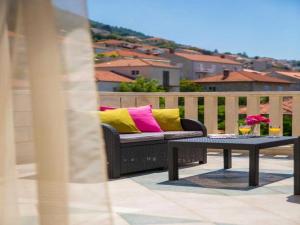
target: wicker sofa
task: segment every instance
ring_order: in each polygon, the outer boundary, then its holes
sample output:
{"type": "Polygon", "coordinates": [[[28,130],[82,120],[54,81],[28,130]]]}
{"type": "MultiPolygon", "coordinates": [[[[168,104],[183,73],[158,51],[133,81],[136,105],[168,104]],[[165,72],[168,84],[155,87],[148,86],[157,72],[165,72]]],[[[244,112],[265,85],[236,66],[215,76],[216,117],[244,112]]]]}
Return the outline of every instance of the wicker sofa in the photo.
{"type": "MultiPolygon", "coordinates": [[[[187,119],[181,119],[181,124],[184,130],[185,131],[152,133],[130,134],[119,134],[116,129],[107,124],[102,124],[107,153],[108,169],[109,178],[118,178],[122,175],[142,171],[161,168],[166,170],[167,166],[167,148],[169,140],[191,137],[207,136],[207,131],[205,126],[198,121],[187,119]]],[[[179,148],[179,164],[182,165],[188,164],[194,162],[199,162],[201,165],[207,162],[207,149],[186,149],[181,152],[179,148]]]]}

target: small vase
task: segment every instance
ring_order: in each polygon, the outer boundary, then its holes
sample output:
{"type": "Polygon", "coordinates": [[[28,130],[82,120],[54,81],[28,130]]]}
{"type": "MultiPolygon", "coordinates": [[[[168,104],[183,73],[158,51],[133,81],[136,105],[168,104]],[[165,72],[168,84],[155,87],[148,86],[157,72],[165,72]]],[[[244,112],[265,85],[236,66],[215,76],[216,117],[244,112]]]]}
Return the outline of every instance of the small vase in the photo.
{"type": "Polygon", "coordinates": [[[257,124],[255,124],[251,126],[251,128],[250,135],[259,136],[260,134],[259,125],[257,124]]]}

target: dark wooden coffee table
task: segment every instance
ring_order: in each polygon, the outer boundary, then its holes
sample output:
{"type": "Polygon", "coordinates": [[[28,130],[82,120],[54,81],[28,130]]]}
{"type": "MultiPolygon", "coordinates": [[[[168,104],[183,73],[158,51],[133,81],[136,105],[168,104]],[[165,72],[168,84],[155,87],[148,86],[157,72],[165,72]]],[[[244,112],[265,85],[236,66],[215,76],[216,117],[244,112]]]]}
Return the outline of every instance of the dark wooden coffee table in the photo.
{"type": "Polygon", "coordinates": [[[168,142],[168,160],[169,180],[178,180],[179,176],[178,171],[178,148],[187,148],[191,147],[195,148],[199,147],[199,150],[206,148],[219,149],[223,149],[224,161],[224,169],[228,169],[232,167],[231,162],[231,153],[232,149],[239,150],[244,150],[249,151],[249,186],[255,186],[259,185],[259,153],[260,149],[275,147],[291,144],[293,144],[294,148],[294,195],[300,195],[300,137],[285,137],[265,137],[247,138],[225,139],[219,139],[205,137],[193,138],[182,139],[178,140],[173,140],[168,142]]]}

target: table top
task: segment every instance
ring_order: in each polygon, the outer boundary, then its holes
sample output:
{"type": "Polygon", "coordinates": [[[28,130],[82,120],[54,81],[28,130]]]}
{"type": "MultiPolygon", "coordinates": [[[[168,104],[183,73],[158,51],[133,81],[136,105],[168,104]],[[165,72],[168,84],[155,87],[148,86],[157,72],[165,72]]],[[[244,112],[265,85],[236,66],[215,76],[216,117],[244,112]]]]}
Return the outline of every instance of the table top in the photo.
{"type": "Polygon", "coordinates": [[[169,145],[174,147],[179,146],[196,146],[212,148],[231,148],[238,149],[261,148],[266,148],[279,146],[296,143],[300,138],[292,136],[271,137],[265,136],[260,136],[262,137],[242,138],[216,138],[202,137],[190,138],[174,140],[169,140],[169,145]]]}

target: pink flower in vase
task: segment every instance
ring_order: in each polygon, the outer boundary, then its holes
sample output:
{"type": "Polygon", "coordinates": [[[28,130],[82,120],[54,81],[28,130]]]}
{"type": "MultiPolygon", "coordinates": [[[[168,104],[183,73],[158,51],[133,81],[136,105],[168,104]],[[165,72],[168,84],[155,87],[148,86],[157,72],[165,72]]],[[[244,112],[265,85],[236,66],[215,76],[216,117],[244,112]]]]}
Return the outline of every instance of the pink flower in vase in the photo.
{"type": "Polygon", "coordinates": [[[263,116],[259,114],[255,115],[250,115],[246,117],[245,122],[247,125],[252,126],[263,123],[268,123],[266,124],[270,123],[270,119],[263,116]]]}

